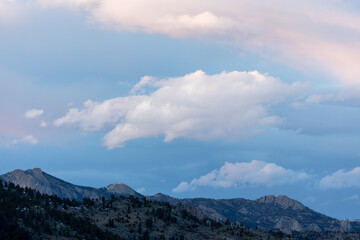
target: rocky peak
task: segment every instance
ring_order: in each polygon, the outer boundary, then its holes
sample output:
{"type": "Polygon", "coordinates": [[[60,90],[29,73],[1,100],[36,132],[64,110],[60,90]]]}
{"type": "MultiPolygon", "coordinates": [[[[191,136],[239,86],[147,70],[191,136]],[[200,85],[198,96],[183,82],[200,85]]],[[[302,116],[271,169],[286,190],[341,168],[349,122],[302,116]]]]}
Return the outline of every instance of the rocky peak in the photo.
{"type": "Polygon", "coordinates": [[[32,168],[34,169],[30,169],[23,172],[27,175],[31,175],[35,177],[42,177],[44,176],[44,172],[39,168],[32,168]]]}
{"type": "Polygon", "coordinates": [[[257,202],[262,203],[278,204],[285,208],[291,208],[295,210],[301,210],[305,209],[305,206],[299,202],[288,197],[284,195],[280,195],[276,196],[272,195],[266,195],[268,196],[264,196],[256,200],[257,202]]]}
{"type": "Polygon", "coordinates": [[[341,229],[342,231],[349,232],[353,230],[352,227],[351,222],[347,219],[340,221],[341,229]]]}
{"type": "Polygon", "coordinates": [[[106,187],[107,191],[111,193],[114,193],[122,195],[132,195],[136,197],[142,197],[142,195],[138,193],[131,188],[127,185],[122,183],[114,183],[116,184],[111,184],[106,187]]]}
{"type": "Polygon", "coordinates": [[[23,174],[25,172],[19,169],[16,169],[14,170],[13,171],[8,173],[8,174],[15,175],[23,174]]]}
{"type": "Polygon", "coordinates": [[[42,168],[34,168],[31,170],[27,170],[30,171],[31,171],[35,173],[41,173],[41,174],[44,172],[40,169],[42,168]]]}

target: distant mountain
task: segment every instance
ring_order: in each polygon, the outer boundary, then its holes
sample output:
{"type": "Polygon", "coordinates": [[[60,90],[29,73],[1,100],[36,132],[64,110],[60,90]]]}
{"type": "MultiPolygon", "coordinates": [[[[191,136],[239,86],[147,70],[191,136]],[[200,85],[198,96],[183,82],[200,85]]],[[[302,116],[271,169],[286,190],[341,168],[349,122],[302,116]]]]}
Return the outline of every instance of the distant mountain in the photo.
{"type": "MultiPolygon", "coordinates": [[[[186,211],[200,219],[209,218],[218,221],[224,222],[228,219],[233,223],[237,222],[253,228],[258,227],[262,229],[278,229],[286,233],[297,232],[312,232],[331,231],[335,230],[345,232],[360,231],[360,221],[341,221],[316,212],[305,206],[301,203],[286,196],[265,196],[255,200],[249,200],[241,198],[229,199],[210,199],[204,198],[182,199],[177,199],[160,193],[153,196],[147,196],[146,199],[161,202],[166,202],[186,211]]],[[[111,184],[106,187],[98,188],[85,187],[74,185],[52,176],[42,171],[38,168],[30,170],[16,170],[0,176],[3,181],[9,181],[24,187],[31,188],[50,195],[57,195],[58,197],[79,200],[86,198],[94,199],[104,197],[108,198],[112,195],[132,196],[142,198],[143,196],[125,184],[111,184]]]]}
{"type": "Polygon", "coordinates": [[[240,198],[232,199],[218,199],[220,200],[202,198],[184,199],[177,199],[162,194],[158,194],[153,196],[147,197],[149,200],[164,201],[174,205],[183,204],[199,208],[203,213],[206,216],[216,220],[224,221],[228,219],[233,222],[240,222],[247,226],[264,228],[269,229],[279,229],[284,232],[289,233],[293,231],[303,232],[308,231],[324,231],[337,230],[347,232],[347,231],[360,230],[358,223],[350,222],[347,220],[341,221],[321,214],[310,209],[299,202],[282,195],[276,196],[271,195],[262,197],[254,201],[240,198]]]}
{"type": "Polygon", "coordinates": [[[261,203],[273,204],[277,204],[285,208],[290,208],[294,210],[298,210],[303,211],[301,210],[306,210],[306,208],[303,204],[284,195],[275,196],[271,195],[266,195],[268,196],[264,196],[256,200],[256,202],[261,203]]]}
{"type": "Polygon", "coordinates": [[[131,195],[135,197],[139,197],[140,198],[144,196],[142,195],[131,188],[128,185],[120,183],[115,183],[117,184],[111,184],[106,187],[107,192],[111,193],[125,196],[129,196],[131,195]]]}
{"type": "Polygon", "coordinates": [[[24,171],[18,169],[0,176],[0,179],[7,182],[8,181],[25,188],[26,187],[30,188],[49,195],[57,195],[58,197],[78,200],[82,200],[84,198],[93,198],[110,197],[111,194],[118,195],[122,195],[127,196],[132,195],[136,197],[142,197],[142,195],[138,193],[125,184],[112,184],[106,187],[101,188],[97,189],[97,188],[78,186],[64,181],[48,174],[44,172],[39,168],[36,168],[24,171]]]}
{"type": "MultiPolygon", "coordinates": [[[[87,239],[96,240],[123,240],[127,239],[148,240],[162,239],[173,240],[190,240],[194,239],[203,240],[213,239],[218,240],[233,240],[237,239],[258,240],[290,239],[281,232],[277,231],[262,231],[238,225],[223,224],[210,219],[198,219],[185,210],[176,206],[172,206],[168,203],[149,201],[144,198],[125,197],[96,200],[72,201],[45,194],[39,194],[30,188],[24,189],[12,184],[4,184],[0,183],[0,240],[40,240],[44,239],[61,240],[87,239]]],[[[340,233],[340,237],[345,237],[350,240],[359,240],[360,234],[340,233]]]]}

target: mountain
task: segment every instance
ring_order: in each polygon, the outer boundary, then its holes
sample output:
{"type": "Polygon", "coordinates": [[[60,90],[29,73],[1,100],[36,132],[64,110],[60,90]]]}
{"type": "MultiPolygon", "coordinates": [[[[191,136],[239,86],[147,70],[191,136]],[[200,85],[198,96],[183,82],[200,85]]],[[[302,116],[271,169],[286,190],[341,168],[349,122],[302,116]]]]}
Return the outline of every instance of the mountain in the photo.
{"type": "Polygon", "coordinates": [[[358,223],[349,222],[348,220],[341,221],[324,215],[314,211],[297,201],[282,195],[276,196],[271,195],[262,197],[254,201],[240,198],[230,199],[209,199],[205,198],[179,199],[174,198],[162,194],[158,194],[146,198],[150,200],[164,201],[174,205],[183,204],[195,207],[201,210],[204,215],[213,219],[221,221],[228,219],[232,222],[239,222],[251,227],[257,227],[268,229],[278,229],[286,233],[290,233],[294,231],[300,232],[313,231],[317,232],[322,231],[329,231],[336,230],[345,232],[355,230],[360,231],[358,223]]]}
{"type": "Polygon", "coordinates": [[[125,196],[129,196],[132,195],[132,196],[140,198],[144,196],[140,194],[128,186],[128,185],[120,183],[116,183],[118,184],[111,184],[106,187],[107,192],[111,193],[125,196]]]}
{"type": "Polygon", "coordinates": [[[290,208],[296,210],[305,210],[306,208],[303,204],[284,195],[275,196],[271,195],[266,195],[268,196],[264,196],[256,200],[256,201],[260,203],[273,204],[277,204],[283,207],[284,208],[290,208]]]}
{"type": "Polygon", "coordinates": [[[57,195],[58,197],[78,200],[82,200],[84,198],[92,198],[110,197],[111,194],[118,195],[122,195],[127,196],[132,195],[136,197],[142,197],[142,195],[138,193],[125,184],[112,184],[106,187],[101,188],[97,189],[97,188],[78,186],[64,181],[48,174],[44,172],[39,168],[35,168],[28,170],[24,171],[18,169],[0,176],[0,179],[6,182],[11,182],[22,187],[27,187],[49,195],[57,195]]]}
{"type": "MultiPolygon", "coordinates": [[[[108,199],[94,200],[86,199],[82,202],[67,200],[52,195],[42,194],[28,188],[24,189],[11,183],[3,185],[0,181],[0,240],[36,240],[47,239],[60,240],[80,239],[115,240],[136,239],[143,240],[166,239],[187,240],[194,239],[205,240],[209,239],[220,240],[226,239],[230,240],[241,239],[255,240],[266,239],[289,239],[278,231],[264,232],[243,226],[226,224],[207,219],[200,220],[181,208],[162,202],[149,201],[144,198],[124,197],[112,197],[108,199]]],[[[355,239],[351,235],[345,234],[350,240],[355,239]]]]}
{"type": "MultiPolygon", "coordinates": [[[[253,228],[257,227],[261,229],[278,229],[289,234],[293,232],[310,232],[337,231],[345,232],[360,231],[360,221],[337,220],[314,211],[295,200],[283,195],[277,196],[268,195],[255,200],[250,200],[241,198],[227,199],[210,199],[206,198],[178,199],[160,193],[153,196],[147,196],[145,199],[160,202],[165,202],[177,207],[188,212],[199,219],[204,219],[209,218],[216,221],[226,222],[227,218],[233,223],[237,222],[253,228]]],[[[49,195],[56,195],[61,198],[67,198],[81,201],[85,198],[95,199],[103,197],[110,198],[111,195],[120,196],[132,196],[140,198],[145,197],[124,184],[111,184],[106,187],[98,188],[85,187],[74,185],[52,176],[42,171],[38,168],[30,170],[16,170],[0,176],[3,181],[9,181],[22,187],[27,187],[49,195]]]]}

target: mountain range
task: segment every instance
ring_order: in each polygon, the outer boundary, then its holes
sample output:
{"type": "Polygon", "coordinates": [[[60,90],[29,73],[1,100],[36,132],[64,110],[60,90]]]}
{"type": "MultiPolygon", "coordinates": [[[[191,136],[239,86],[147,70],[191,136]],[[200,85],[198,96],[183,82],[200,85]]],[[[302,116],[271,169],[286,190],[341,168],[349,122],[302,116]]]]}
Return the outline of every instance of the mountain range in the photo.
{"type": "MultiPolygon", "coordinates": [[[[85,240],[127,240],[131,239],[140,240],[190,240],[194,239],[202,240],[212,239],[217,240],[236,240],[240,239],[253,240],[302,240],[307,239],[308,233],[302,233],[295,238],[284,235],[281,231],[263,231],[259,229],[252,229],[247,226],[242,226],[238,224],[223,223],[207,218],[199,219],[192,215],[183,208],[164,202],[151,201],[144,198],[136,198],[132,196],[121,196],[117,197],[113,195],[109,198],[93,199],[84,198],[82,202],[45,194],[41,194],[37,191],[29,188],[23,188],[10,182],[4,183],[0,181],[0,240],[85,240]]],[[[359,239],[360,234],[356,233],[329,232],[328,235],[332,237],[340,237],[340,239],[355,240],[359,239]]],[[[314,240],[320,238],[324,233],[316,233],[314,240]]]]}
{"type": "Polygon", "coordinates": [[[358,221],[338,220],[327,216],[310,209],[298,201],[291,199],[284,195],[276,196],[268,195],[255,200],[250,200],[241,198],[227,199],[217,199],[199,198],[177,199],[160,193],[152,196],[144,196],[134,190],[125,184],[111,184],[106,187],[98,188],[86,187],[74,185],[52,176],[37,168],[29,170],[15,170],[0,176],[0,179],[6,182],[11,182],[22,187],[30,188],[49,195],[56,195],[61,198],[67,198],[81,201],[85,198],[95,199],[104,197],[109,199],[111,195],[120,196],[132,196],[158,202],[166,202],[170,204],[186,210],[193,215],[200,219],[207,218],[224,222],[228,221],[245,225],[253,228],[272,229],[278,229],[288,234],[295,232],[305,232],[340,231],[345,232],[360,231],[360,225],[358,221]]]}
{"type": "Polygon", "coordinates": [[[64,181],[44,172],[39,168],[36,168],[24,171],[17,169],[11,172],[1,175],[0,174],[0,179],[6,182],[12,182],[24,188],[27,187],[49,195],[56,195],[61,198],[66,198],[78,200],[80,201],[85,198],[89,198],[91,199],[105,197],[110,197],[112,194],[117,195],[129,196],[130,195],[137,197],[144,197],[139,193],[138,193],[131,188],[125,184],[119,183],[111,184],[106,187],[98,188],[79,186],[64,181]]]}

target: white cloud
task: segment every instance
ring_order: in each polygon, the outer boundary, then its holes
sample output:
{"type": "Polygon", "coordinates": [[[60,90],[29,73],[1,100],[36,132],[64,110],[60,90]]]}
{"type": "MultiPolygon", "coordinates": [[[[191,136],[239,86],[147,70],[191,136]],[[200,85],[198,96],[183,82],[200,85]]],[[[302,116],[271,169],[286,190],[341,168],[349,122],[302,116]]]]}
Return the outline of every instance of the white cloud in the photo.
{"type": "Polygon", "coordinates": [[[26,135],[28,136],[25,136],[19,139],[16,139],[12,140],[10,145],[12,145],[22,143],[26,144],[35,145],[39,142],[38,141],[35,137],[31,135],[26,135]]]}
{"type": "Polygon", "coordinates": [[[296,172],[292,170],[284,168],[273,163],[269,163],[262,161],[254,160],[250,162],[245,162],[231,163],[227,162],[218,170],[216,169],[205,175],[198,178],[194,178],[192,181],[188,182],[183,181],[176,187],[172,191],[176,193],[197,189],[197,187],[205,186],[227,188],[241,186],[256,186],[261,185],[268,186],[289,184],[306,179],[310,176],[303,172],[296,172]]]}
{"type": "Polygon", "coordinates": [[[43,121],[42,121],[40,125],[43,129],[44,128],[47,127],[47,123],[43,121]]]}
{"type": "Polygon", "coordinates": [[[311,69],[316,70],[320,68],[349,83],[357,83],[360,76],[360,44],[360,18],[359,11],[348,2],[335,0],[324,1],[298,0],[293,1],[283,0],[275,0],[271,2],[264,0],[243,0],[239,1],[231,0],[218,1],[214,0],[180,1],[156,0],[151,1],[143,0],[134,1],[118,0],[40,0],[44,6],[62,6],[84,10],[88,15],[88,19],[99,23],[108,28],[120,31],[127,31],[164,34],[172,37],[183,38],[193,37],[205,39],[216,39],[234,44],[240,45],[243,49],[279,59],[300,69],[311,69]]]}
{"type": "Polygon", "coordinates": [[[96,131],[108,127],[114,127],[104,138],[104,144],[109,148],[122,147],[125,142],[132,139],[161,136],[165,137],[164,141],[170,141],[176,138],[191,138],[205,140],[220,138],[235,138],[251,136],[260,133],[269,127],[278,126],[281,122],[281,118],[268,112],[271,106],[301,93],[305,89],[306,85],[300,83],[286,84],[277,79],[258,72],[224,72],[210,76],[200,70],[182,77],[163,79],[157,81],[150,77],[144,78],[135,86],[132,92],[140,92],[149,86],[158,88],[147,95],[135,95],[110,99],[100,103],[89,100],[84,103],[83,109],[72,108],[65,116],[54,121],[56,126],[75,125],[86,131],[96,131]],[[148,81],[143,79],[153,79],[148,81]]]}
{"type": "Polygon", "coordinates": [[[336,172],[321,179],[320,183],[320,187],[323,189],[332,189],[353,188],[360,188],[360,167],[357,167],[351,170],[347,171],[343,169],[336,171],[336,172]]]}
{"type": "Polygon", "coordinates": [[[25,118],[30,119],[36,118],[40,116],[44,113],[44,110],[40,109],[38,109],[32,108],[34,109],[30,109],[25,112],[25,118]]]}
{"type": "Polygon", "coordinates": [[[64,125],[78,124],[80,128],[86,131],[97,131],[108,125],[112,126],[120,121],[119,120],[125,117],[127,113],[136,107],[138,103],[144,100],[146,96],[133,96],[129,97],[122,97],[110,99],[100,103],[89,100],[84,103],[84,108],[80,110],[76,108],[71,108],[67,114],[63,117],[56,120],[54,124],[58,127],[64,125]]]}
{"type": "Polygon", "coordinates": [[[347,201],[359,201],[360,199],[360,198],[359,194],[354,194],[356,195],[353,195],[342,200],[347,201]]]}

